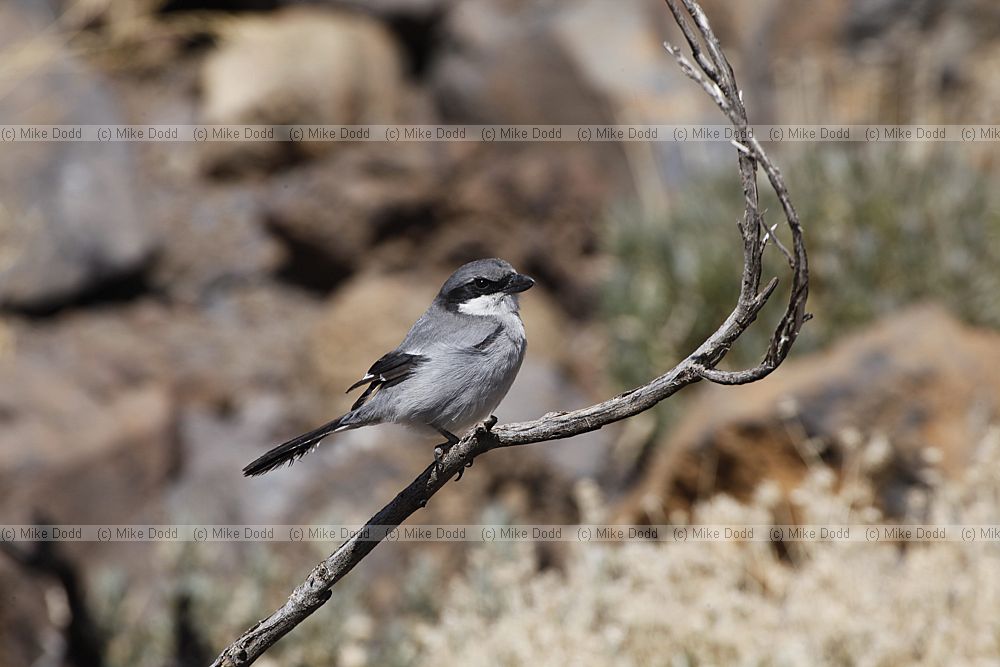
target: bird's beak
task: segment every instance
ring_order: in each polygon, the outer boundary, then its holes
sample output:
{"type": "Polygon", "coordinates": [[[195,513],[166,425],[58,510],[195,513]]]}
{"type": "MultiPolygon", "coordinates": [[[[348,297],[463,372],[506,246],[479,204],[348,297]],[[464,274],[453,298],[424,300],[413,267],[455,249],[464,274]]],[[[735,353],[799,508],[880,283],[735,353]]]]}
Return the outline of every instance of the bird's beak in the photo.
{"type": "Polygon", "coordinates": [[[522,292],[527,290],[533,286],[535,282],[531,277],[520,274],[515,274],[504,291],[510,294],[522,292]]]}

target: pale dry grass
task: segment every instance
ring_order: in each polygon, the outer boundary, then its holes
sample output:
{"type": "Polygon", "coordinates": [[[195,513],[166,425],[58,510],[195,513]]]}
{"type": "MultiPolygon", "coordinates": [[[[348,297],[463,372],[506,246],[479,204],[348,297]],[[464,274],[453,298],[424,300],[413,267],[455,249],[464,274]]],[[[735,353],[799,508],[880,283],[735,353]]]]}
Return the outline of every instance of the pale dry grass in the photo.
{"type": "MultiPolygon", "coordinates": [[[[419,557],[388,575],[401,592],[402,601],[389,615],[373,607],[368,594],[375,581],[363,569],[342,581],[320,615],[304,624],[261,659],[260,665],[522,665],[996,665],[1000,647],[1000,545],[956,542],[891,544],[791,542],[783,554],[768,542],[635,543],[567,543],[562,567],[542,569],[533,543],[499,543],[472,547],[463,570],[452,574],[430,557],[419,557]]],[[[255,545],[239,559],[236,576],[224,579],[213,568],[221,557],[219,545],[162,543],[151,557],[167,576],[154,590],[98,576],[95,588],[98,615],[104,627],[115,629],[109,647],[109,665],[158,665],[174,651],[170,599],[184,590],[193,597],[196,622],[208,647],[221,646],[283,598],[291,577],[328,552],[330,545],[317,543],[293,565],[267,545],[255,545]]],[[[858,434],[841,478],[820,462],[789,499],[803,523],[879,524],[886,521],[873,503],[878,494],[871,482],[887,459],[891,443],[880,435],[864,441],[858,434]]],[[[928,451],[923,491],[910,492],[906,522],[943,525],[996,523],[1000,512],[1000,427],[985,437],[962,480],[946,481],[932,467],[938,458],[928,451]]],[[[696,505],[692,515],[671,517],[675,522],[768,525],[787,516],[786,495],[766,484],[747,506],[722,495],[696,505]]],[[[580,483],[576,499],[584,523],[603,523],[609,506],[594,483],[580,483]]],[[[485,511],[482,520],[493,523],[500,518],[485,511]]]]}
{"type": "MultiPolygon", "coordinates": [[[[450,586],[438,622],[418,624],[408,639],[412,652],[427,664],[505,665],[605,665],[911,665],[995,665],[1000,654],[1000,548],[995,544],[951,542],[872,545],[861,543],[797,543],[784,560],[770,543],[729,543],[664,544],[634,542],[622,545],[573,544],[565,571],[538,571],[531,544],[490,545],[477,550],[466,573],[450,586]]],[[[995,523],[1000,512],[1000,430],[994,430],[979,449],[980,456],[961,482],[935,482],[928,493],[912,498],[913,511],[927,523],[995,523]]],[[[822,523],[850,516],[853,522],[879,521],[878,511],[857,504],[873,495],[862,477],[836,487],[828,470],[816,470],[794,499],[806,522],[822,523]]],[[[720,496],[696,508],[693,522],[766,524],[772,520],[775,495],[764,490],[750,507],[720,496]]]]}

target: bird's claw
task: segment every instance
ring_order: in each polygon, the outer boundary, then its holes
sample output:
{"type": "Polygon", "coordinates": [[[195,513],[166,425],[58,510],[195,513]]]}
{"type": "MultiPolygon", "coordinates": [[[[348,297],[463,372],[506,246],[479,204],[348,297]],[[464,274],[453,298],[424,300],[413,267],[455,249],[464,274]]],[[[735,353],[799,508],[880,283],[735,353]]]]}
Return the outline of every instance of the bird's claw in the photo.
{"type": "Polygon", "coordinates": [[[477,427],[477,433],[490,433],[498,421],[498,419],[495,415],[491,415],[490,417],[477,427]]]}
{"type": "MultiPolygon", "coordinates": [[[[450,443],[443,443],[435,447],[434,452],[434,461],[438,469],[439,474],[442,467],[442,461],[445,454],[449,451],[453,445],[450,443]]],[[[461,480],[463,476],[465,468],[471,468],[474,461],[468,460],[456,476],[455,481],[461,480]]]]}
{"type": "Polygon", "coordinates": [[[483,426],[486,432],[491,432],[492,428],[495,426],[498,421],[498,419],[495,415],[491,415],[483,424],[483,426]]]}
{"type": "MultiPolygon", "coordinates": [[[[435,447],[434,452],[434,461],[438,474],[442,473],[443,464],[442,462],[445,455],[454,445],[454,443],[443,443],[435,447]]],[[[462,471],[460,471],[455,481],[460,480],[462,476],[462,471]]]]}
{"type": "Polygon", "coordinates": [[[459,470],[458,474],[455,479],[456,482],[461,480],[464,474],[464,470],[467,468],[471,468],[473,464],[473,460],[469,460],[464,464],[463,468],[459,470]]]}

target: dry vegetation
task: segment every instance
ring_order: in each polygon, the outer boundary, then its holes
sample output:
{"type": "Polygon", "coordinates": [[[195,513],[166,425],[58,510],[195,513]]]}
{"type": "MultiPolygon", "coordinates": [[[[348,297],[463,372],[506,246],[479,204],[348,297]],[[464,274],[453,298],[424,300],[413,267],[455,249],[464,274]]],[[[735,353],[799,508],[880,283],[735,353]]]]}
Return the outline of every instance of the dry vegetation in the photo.
{"type": "MultiPolygon", "coordinates": [[[[474,546],[463,570],[445,573],[433,560],[417,558],[398,578],[405,590],[399,611],[388,617],[376,613],[366,599],[365,577],[345,579],[326,614],[301,625],[293,642],[282,642],[260,660],[261,665],[537,665],[866,665],[877,666],[987,664],[1000,652],[1000,625],[994,612],[1000,602],[1000,551],[996,544],[953,541],[883,544],[820,542],[752,542],[636,543],[567,543],[556,564],[534,544],[509,542],[474,546]]],[[[199,622],[213,631],[206,641],[220,643],[252,618],[286,582],[279,566],[262,548],[237,587],[220,590],[218,583],[196,574],[214,549],[184,545],[161,558],[174,564],[173,587],[192,594],[199,622]]],[[[991,524],[1000,513],[1000,427],[994,427],[978,447],[964,478],[948,482],[934,467],[935,451],[925,453],[928,465],[921,475],[925,490],[911,493],[904,522],[931,524],[991,524]]],[[[790,500],[802,523],[880,524],[884,519],[874,503],[877,473],[886,463],[891,443],[876,435],[863,442],[855,433],[844,436],[854,443],[846,477],[819,463],[790,500]]],[[[730,525],[784,523],[789,512],[777,490],[765,483],[749,505],[721,495],[697,505],[690,516],[671,516],[678,523],[730,525]]],[[[168,605],[158,604],[164,616],[156,632],[118,636],[109,651],[110,665],[155,665],[143,647],[170,645],[168,605]]],[[[584,522],[602,523],[610,506],[595,484],[583,481],[575,494],[584,522]]],[[[118,588],[116,617],[140,612],[150,599],[118,588]]],[[[327,547],[316,543],[314,557],[327,547]]],[[[498,521],[486,511],[481,520],[498,521]]]]}
{"type": "MultiPolygon", "coordinates": [[[[888,544],[797,542],[783,555],[769,543],[662,544],[637,542],[621,545],[573,544],[565,571],[538,571],[531,544],[490,545],[476,552],[465,575],[452,585],[439,620],[422,624],[409,639],[425,664],[542,665],[664,664],[675,665],[832,665],[989,664],[1000,651],[1000,626],[994,612],[1000,600],[1000,552],[995,544],[966,544],[961,542],[888,544]]],[[[979,448],[979,459],[960,483],[943,482],[928,473],[928,491],[910,499],[914,520],[936,523],[993,523],[1000,511],[1000,483],[993,472],[1000,463],[1000,430],[995,428],[979,448]]],[[[806,524],[846,519],[862,524],[880,520],[870,501],[873,490],[862,473],[835,489],[833,471],[820,467],[793,498],[806,524]]],[[[741,505],[721,496],[695,508],[692,523],[763,524],[773,520],[775,495],[763,487],[753,505],[741,505]]],[[[876,440],[859,449],[860,470],[877,463],[886,443],[876,440]]]]}

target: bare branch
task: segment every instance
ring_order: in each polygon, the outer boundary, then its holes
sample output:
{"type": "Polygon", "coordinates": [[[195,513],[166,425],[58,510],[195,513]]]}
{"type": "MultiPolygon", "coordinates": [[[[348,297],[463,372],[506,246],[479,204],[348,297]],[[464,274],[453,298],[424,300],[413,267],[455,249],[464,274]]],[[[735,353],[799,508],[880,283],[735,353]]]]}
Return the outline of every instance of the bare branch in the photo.
{"type": "Polygon", "coordinates": [[[690,78],[697,82],[716,103],[728,116],[728,104],[720,87],[716,84],[706,79],[702,73],[696,69],[688,59],[683,54],[680,49],[666,42],[663,45],[667,52],[674,56],[681,70],[690,78]]]}
{"type": "Polygon", "coordinates": [[[707,74],[710,79],[718,85],[720,85],[719,76],[715,68],[709,60],[703,54],[700,42],[691,29],[686,20],[674,3],[668,3],[668,6],[684,36],[689,45],[693,56],[701,69],[707,74]]]}
{"type": "Polygon", "coordinates": [[[776,224],[769,227],[763,222],[763,215],[761,218],[761,224],[765,232],[765,236],[761,244],[763,249],[769,240],[773,241],[776,246],[786,259],[790,267],[794,267],[794,263],[795,261],[791,254],[785,246],[775,234],[778,225],[776,224]]]}
{"type": "Polygon", "coordinates": [[[283,606],[245,632],[215,660],[214,667],[248,665],[331,597],[331,588],[377,545],[387,529],[396,527],[424,505],[439,490],[478,456],[494,449],[562,439],[590,432],[643,412],[701,378],[721,384],[742,384],[764,378],[784,360],[807,317],[804,309],[808,290],[808,267],[801,226],[782,177],[748,129],[746,113],[733,71],[703,11],[694,0],[682,0],[684,12],[674,0],[665,0],[692,50],[697,67],[674,46],[664,45],[684,73],[701,86],[734,126],[740,179],[744,195],[744,214],[739,226],[743,244],[744,264],[738,300],[732,312],[713,334],[677,366],[648,383],[593,406],[565,413],[550,413],[537,420],[497,426],[490,431],[482,427],[466,435],[443,456],[440,462],[429,466],[366,524],[374,538],[368,539],[362,530],[315,567],[307,579],[294,590],[283,606]],[[783,251],[791,268],[791,287],[788,305],[774,332],[763,360],[753,368],[737,371],[715,369],[737,339],[750,326],[777,286],[776,277],[760,290],[764,240],[770,236],[783,251]],[[764,224],[759,210],[756,171],[760,164],[779,200],[792,237],[791,250],[783,247],[764,224]]]}

